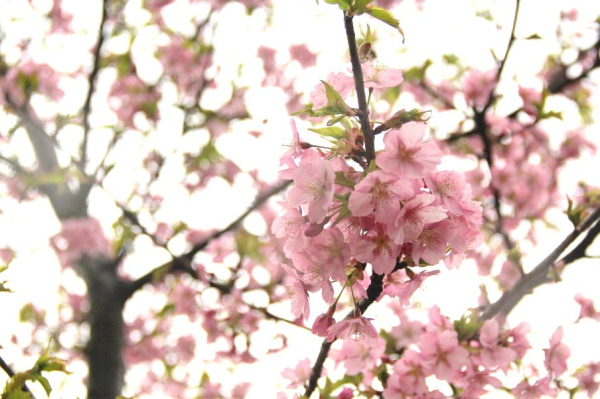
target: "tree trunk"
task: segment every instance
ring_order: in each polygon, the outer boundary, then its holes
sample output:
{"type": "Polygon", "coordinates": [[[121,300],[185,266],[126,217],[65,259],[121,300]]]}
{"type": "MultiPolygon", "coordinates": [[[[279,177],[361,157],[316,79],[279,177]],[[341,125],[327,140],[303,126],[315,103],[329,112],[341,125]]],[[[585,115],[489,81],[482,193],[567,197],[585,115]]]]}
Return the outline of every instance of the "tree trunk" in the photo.
{"type": "Polygon", "coordinates": [[[85,350],[88,361],[88,399],[112,399],[121,394],[125,372],[123,359],[124,341],[124,324],[122,313],[124,304],[121,283],[117,276],[114,266],[98,260],[88,260],[84,266],[84,274],[87,285],[90,310],[87,317],[90,324],[90,338],[85,350]]]}

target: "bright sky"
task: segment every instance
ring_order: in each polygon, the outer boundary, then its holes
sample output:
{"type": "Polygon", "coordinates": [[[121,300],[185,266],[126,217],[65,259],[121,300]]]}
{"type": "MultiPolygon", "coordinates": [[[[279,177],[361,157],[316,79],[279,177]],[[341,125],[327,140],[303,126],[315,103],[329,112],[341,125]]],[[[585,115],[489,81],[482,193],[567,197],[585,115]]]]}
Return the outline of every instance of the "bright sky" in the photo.
{"type": "MultiPolygon", "coordinates": [[[[289,44],[307,43],[311,50],[321,53],[316,67],[303,70],[297,64],[288,70],[288,76],[295,79],[295,85],[307,92],[331,71],[341,71],[350,66],[343,61],[347,46],[340,11],[324,2],[275,0],[271,27],[264,32],[260,28],[267,17],[265,10],[257,10],[247,19],[245,9],[238,4],[230,4],[222,10],[214,42],[216,49],[215,64],[220,66],[217,82],[237,81],[239,86],[250,85],[245,99],[253,119],[232,124],[232,134],[222,135],[217,144],[223,154],[237,161],[244,170],[258,169],[265,179],[274,180],[282,145],[290,136],[289,122],[283,94],[273,87],[259,87],[263,77],[262,63],[255,57],[257,46],[262,45],[282,50],[277,62],[286,64],[289,44]],[[258,140],[246,133],[253,130],[264,131],[258,140]],[[236,78],[239,63],[244,65],[241,76],[236,78]]],[[[450,53],[458,54],[467,64],[484,69],[493,67],[489,46],[500,56],[504,53],[514,10],[514,1],[426,0],[423,12],[417,11],[412,1],[406,1],[396,12],[406,36],[405,46],[394,30],[366,17],[356,18],[363,30],[367,21],[380,39],[375,48],[381,63],[401,69],[450,53]],[[480,9],[491,8],[502,28],[499,32],[475,17],[475,6],[480,9]]],[[[5,328],[0,329],[0,343],[8,342],[13,331],[26,338],[30,333],[29,327],[18,323],[18,309],[29,300],[47,310],[51,320],[56,317],[57,287],[61,281],[55,256],[47,244],[48,237],[58,231],[60,225],[48,211],[48,204],[40,201],[18,205],[1,198],[0,243],[8,243],[20,253],[7,274],[15,294],[0,294],[0,307],[5,328]]],[[[584,260],[566,269],[561,284],[544,286],[522,301],[508,319],[511,326],[526,320],[532,325],[531,341],[534,347],[546,348],[549,337],[559,325],[565,325],[565,340],[573,352],[568,363],[573,366],[600,358],[600,345],[590,345],[600,334],[600,325],[586,321],[571,325],[579,310],[572,298],[578,291],[600,304],[600,271],[596,260],[584,260]]],[[[173,206],[160,215],[165,221],[187,217],[186,222],[197,228],[223,227],[247,208],[254,196],[249,178],[239,178],[233,187],[218,181],[191,201],[184,201],[183,189],[165,180],[162,190],[172,192],[165,200],[173,206]]],[[[275,331],[289,336],[290,348],[250,365],[240,365],[233,370],[234,380],[255,382],[249,398],[273,397],[284,385],[279,372],[307,356],[314,361],[322,341],[317,337],[288,325],[263,322],[271,325],[255,343],[257,353],[267,351],[275,331]]],[[[523,84],[534,84],[529,76],[538,70],[547,52],[556,50],[554,31],[564,1],[523,0],[516,35],[523,38],[538,33],[542,41],[516,41],[504,76],[516,75],[523,84]]],[[[114,198],[123,199],[129,195],[132,182],[145,178],[134,169],[140,164],[135,152],[141,145],[159,148],[162,153],[180,153],[186,148],[203,145],[208,135],[201,131],[181,137],[174,126],[181,126],[181,113],[164,103],[161,112],[164,118],[149,142],[142,143],[142,135],[129,133],[119,145],[115,157],[119,160],[118,173],[113,173],[105,185],[114,198]]],[[[425,309],[437,304],[445,315],[458,318],[469,308],[475,306],[479,290],[474,265],[466,264],[458,270],[443,270],[441,275],[430,279],[416,295],[425,309]]],[[[530,269],[551,251],[570,229],[570,223],[561,212],[553,212],[550,219],[560,230],[540,232],[538,247],[524,249],[528,254],[523,263],[530,269]]],[[[161,70],[151,55],[159,38],[154,28],[142,28],[134,41],[133,57],[141,63],[140,76],[151,82],[161,70]]],[[[600,187],[600,177],[595,166],[599,159],[588,156],[570,167],[560,179],[567,193],[580,179],[600,187]]],[[[64,47],[58,42],[46,43],[53,50],[40,56],[66,69],[80,57],[87,57],[85,41],[73,42],[64,47]]],[[[127,264],[154,266],[169,259],[163,250],[153,249],[148,240],[140,238],[127,264]]],[[[91,199],[91,213],[99,218],[107,230],[119,213],[105,193],[97,189],[91,199]]],[[[569,104],[557,98],[549,101],[553,109],[564,111],[565,122],[548,121],[545,128],[556,134],[579,125],[577,111],[569,104]]],[[[91,38],[94,34],[99,15],[86,2],[64,0],[65,7],[74,9],[78,26],[91,28],[91,38]]],[[[100,75],[99,95],[94,110],[101,110],[91,122],[97,127],[115,120],[103,110],[102,101],[114,76],[110,71],[100,75]]],[[[7,21],[8,14],[19,14],[18,1],[2,0],[12,12],[0,15],[0,24],[27,31],[38,23],[23,13],[24,21],[7,21]]],[[[165,21],[182,32],[192,29],[180,12],[185,2],[179,0],[165,10],[165,21]]],[[[568,3],[580,7],[582,19],[600,15],[600,2],[580,1],[568,3]]],[[[378,327],[389,327],[389,309],[374,305],[368,312],[378,327]]],[[[18,351],[7,347],[1,354],[19,369],[29,368],[32,360],[22,358],[18,351]]],[[[76,82],[68,82],[68,100],[60,105],[66,109],[81,102],[82,91],[76,82]]],[[[127,16],[129,23],[143,25],[149,16],[137,11],[139,1],[132,1],[127,16]]],[[[53,397],[69,397],[82,394],[81,388],[59,376],[52,381],[65,384],[63,393],[53,397]]],[[[228,99],[229,93],[216,90],[204,100],[211,109],[228,99]]],[[[211,364],[210,377],[223,382],[228,381],[228,366],[211,364]]],[[[21,132],[19,155],[24,162],[33,157],[21,132]]],[[[434,113],[430,122],[433,127],[445,124],[453,116],[434,113]]],[[[326,309],[319,297],[311,305],[311,320],[326,309]]],[[[265,226],[251,217],[245,225],[255,232],[265,231],[265,226]]],[[[590,127],[588,137],[600,147],[597,124],[590,127]]],[[[61,142],[67,151],[76,150],[78,141],[67,138],[61,142]]],[[[301,136],[310,141],[306,122],[297,120],[301,136]]],[[[288,306],[273,308],[276,314],[291,318],[288,306]]],[[[410,109],[413,105],[409,96],[401,96],[400,107],[410,109]]],[[[98,138],[94,146],[101,152],[107,138],[98,138]]],[[[507,92],[515,88],[510,81],[500,89],[507,92]]],[[[183,173],[174,163],[172,169],[173,177],[183,173]]],[[[122,44],[116,39],[107,46],[117,49],[122,44]]],[[[134,388],[138,375],[132,374],[130,380],[134,388]]],[[[510,397],[502,394],[492,394],[485,397],[510,397]]],[[[144,270],[130,269],[138,276],[144,270]]],[[[600,120],[598,109],[594,119],[600,120]]]]}

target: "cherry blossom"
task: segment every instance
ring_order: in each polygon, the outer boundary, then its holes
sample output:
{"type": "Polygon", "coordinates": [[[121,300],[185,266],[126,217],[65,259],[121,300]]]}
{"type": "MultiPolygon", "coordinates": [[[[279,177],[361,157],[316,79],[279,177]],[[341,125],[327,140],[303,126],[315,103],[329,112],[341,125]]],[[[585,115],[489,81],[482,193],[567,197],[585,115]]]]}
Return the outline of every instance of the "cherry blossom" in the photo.
{"type": "Polygon", "coordinates": [[[288,194],[288,204],[292,206],[306,205],[307,209],[307,214],[309,221],[316,223],[322,222],[326,216],[334,194],[334,171],[330,162],[322,158],[318,158],[308,162],[305,161],[301,162],[298,168],[294,170],[294,185],[288,194]]]}
{"type": "Polygon", "coordinates": [[[451,379],[467,364],[469,356],[469,352],[463,347],[459,345],[457,334],[455,331],[446,330],[441,332],[430,332],[423,334],[420,338],[419,347],[424,365],[434,373],[438,378],[445,379],[451,379]]]}
{"type": "Polygon", "coordinates": [[[411,122],[403,125],[400,129],[394,129],[387,132],[384,138],[385,150],[376,156],[376,161],[377,165],[387,172],[400,177],[409,178],[418,178],[425,177],[440,161],[442,153],[434,143],[422,141],[425,134],[425,128],[424,124],[417,122],[411,122]]]}
{"type": "MultiPolygon", "coordinates": [[[[341,72],[336,73],[331,72],[328,76],[327,81],[340,95],[344,100],[354,88],[354,82],[351,77],[341,72]]],[[[323,107],[327,104],[327,100],[325,88],[323,84],[320,82],[310,94],[310,96],[314,109],[319,109],[323,107]]]]}
{"type": "Polygon", "coordinates": [[[376,220],[382,222],[388,221],[396,216],[400,209],[400,200],[411,198],[414,192],[409,180],[402,181],[398,177],[388,173],[380,171],[376,171],[369,174],[356,186],[349,199],[349,209],[353,215],[358,217],[370,215],[374,211],[376,216],[376,220]]]}
{"type": "Polygon", "coordinates": [[[306,358],[299,361],[294,369],[289,368],[285,368],[281,373],[283,377],[290,381],[291,381],[287,388],[295,388],[304,385],[305,381],[310,377],[311,369],[311,364],[310,359],[306,358]]]}
{"type": "Polygon", "coordinates": [[[338,322],[329,328],[326,340],[331,342],[335,339],[341,339],[366,340],[372,342],[377,340],[378,334],[370,321],[371,319],[367,318],[360,316],[362,317],[352,317],[338,322]]]}
{"type": "Polygon", "coordinates": [[[567,359],[570,355],[570,350],[565,344],[561,342],[563,335],[563,331],[562,327],[559,327],[552,336],[550,340],[550,348],[544,351],[545,353],[545,359],[544,363],[548,371],[552,374],[558,376],[565,372],[567,369],[567,359]]]}
{"type": "Polygon", "coordinates": [[[363,340],[344,340],[341,350],[333,357],[336,362],[339,363],[343,362],[346,369],[346,374],[351,375],[355,375],[362,373],[375,367],[380,357],[384,354],[385,346],[385,340],[380,338],[373,341],[363,340]]]}
{"type": "Polygon", "coordinates": [[[385,66],[368,61],[362,65],[364,84],[366,88],[383,89],[396,86],[403,82],[403,76],[401,71],[393,69],[389,69],[385,66]]]}

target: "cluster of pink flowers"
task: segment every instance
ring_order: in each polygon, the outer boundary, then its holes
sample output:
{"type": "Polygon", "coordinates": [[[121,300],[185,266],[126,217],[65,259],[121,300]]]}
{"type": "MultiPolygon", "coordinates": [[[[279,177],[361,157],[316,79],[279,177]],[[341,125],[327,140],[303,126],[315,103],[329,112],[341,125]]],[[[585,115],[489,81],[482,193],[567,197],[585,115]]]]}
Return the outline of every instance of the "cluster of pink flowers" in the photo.
{"type": "Polygon", "coordinates": [[[158,113],[157,102],[160,97],[159,93],[155,90],[147,86],[134,72],[118,79],[112,86],[109,93],[109,106],[117,116],[127,127],[135,128],[134,117],[136,113],[140,112],[146,115],[150,119],[155,121],[158,117],[158,113]]]}
{"type": "MultiPolygon", "coordinates": [[[[421,260],[433,266],[443,259],[448,267],[457,266],[463,258],[466,251],[475,247],[481,242],[480,226],[482,217],[481,205],[473,201],[470,187],[459,172],[436,170],[443,154],[435,144],[424,140],[425,124],[412,122],[386,133],[384,140],[385,147],[375,158],[375,167],[361,173],[348,164],[344,157],[321,152],[301,142],[293,121],[294,144],[281,158],[281,164],[286,167],[280,174],[284,179],[293,179],[294,183],[283,206],[286,211],[273,222],[272,231],[278,238],[285,239],[284,252],[292,264],[284,266],[290,277],[289,290],[292,295],[292,311],[295,316],[307,319],[309,315],[308,292],[321,291],[323,299],[329,304],[333,303],[334,293],[332,282],[346,283],[352,270],[370,263],[375,274],[391,274],[400,260],[410,265],[419,265],[421,260]]],[[[312,330],[331,341],[335,338],[377,339],[377,333],[368,319],[358,316],[336,323],[331,314],[318,317],[312,330]]],[[[436,272],[415,273],[410,271],[397,271],[386,284],[385,293],[401,298],[405,303],[423,280],[436,272]]],[[[349,83],[344,83],[344,74],[330,75],[331,85],[344,92],[349,83]]],[[[352,278],[354,294],[359,297],[365,296],[363,287],[352,278]]],[[[312,95],[313,105],[319,106],[319,95],[312,95]]],[[[386,81],[385,72],[378,78],[386,81]]]]}
{"type": "Polygon", "coordinates": [[[63,267],[74,266],[84,256],[92,258],[100,257],[111,258],[111,245],[105,236],[98,220],[93,218],[76,218],[74,219],[68,219],[63,222],[61,231],[50,239],[50,243],[57,254],[60,262],[63,267]]]}
{"type": "MultiPolygon", "coordinates": [[[[9,69],[4,79],[0,79],[0,93],[6,92],[12,101],[19,105],[23,105],[30,96],[36,92],[42,94],[55,101],[61,100],[65,92],[58,86],[60,76],[52,67],[44,63],[38,63],[30,59],[26,59],[19,64],[9,69]]],[[[1,94],[0,96],[0,106],[4,101],[1,94]]]]}
{"type": "Polygon", "coordinates": [[[173,79],[181,93],[194,98],[195,94],[201,86],[205,83],[204,76],[204,72],[212,63],[212,53],[202,54],[197,55],[185,44],[181,38],[175,36],[168,45],[161,47],[159,53],[159,58],[163,66],[165,74],[170,76],[173,79]]]}

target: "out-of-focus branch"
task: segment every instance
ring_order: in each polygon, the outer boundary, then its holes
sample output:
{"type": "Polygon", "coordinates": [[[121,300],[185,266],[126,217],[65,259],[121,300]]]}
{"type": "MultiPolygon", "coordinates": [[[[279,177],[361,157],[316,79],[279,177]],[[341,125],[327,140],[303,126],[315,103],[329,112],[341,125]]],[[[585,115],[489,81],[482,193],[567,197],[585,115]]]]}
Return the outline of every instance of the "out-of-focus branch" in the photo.
{"type": "MultiPolygon", "coordinates": [[[[493,144],[489,132],[489,127],[485,118],[488,110],[494,102],[496,97],[496,90],[513,44],[515,40],[515,31],[518,18],[520,4],[520,0],[516,0],[515,10],[511,32],[505,55],[501,61],[496,77],[496,85],[490,93],[488,100],[482,110],[473,109],[475,114],[474,121],[476,126],[474,130],[478,133],[482,140],[484,147],[484,157],[488,165],[491,176],[493,168],[493,144]]],[[[508,234],[504,229],[503,217],[501,211],[501,196],[499,190],[495,187],[493,177],[490,178],[490,186],[493,196],[494,208],[496,215],[496,231],[503,239],[504,244],[508,250],[512,250],[515,246],[508,234]]],[[[521,266],[517,265],[521,271],[521,266]]]]}
{"type": "MultiPolygon", "coordinates": [[[[15,374],[15,373],[12,369],[4,360],[0,355],[0,368],[1,368],[5,371],[8,376],[12,378],[15,374]]],[[[35,397],[31,391],[29,389],[25,383],[23,385],[22,391],[26,392],[28,393],[30,398],[35,399],[35,397]]]]}
{"type": "Polygon", "coordinates": [[[585,251],[593,241],[600,233],[600,207],[598,207],[580,226],[576,228],[543,260],[529,273],[523,275],[511,289],[503,294],[499,300],[487,307],[480,317],[484,321],[492,318],[499,314],[507,315],[518,303],[524,296],[532,292],[533,289],[542,284],[552,280],[549,276],[550,270],[553,267],[560,268],[557,264],[557,259],[567,248],[571,244],[582,234],[589,229],[588,233],[581,243],[573,250],[559,261],[561,267],[585,256],[585,251]]]}
{"type": "Polygon", "coordinates": [[[195,272],[191,268],[190,263],[195,255],[207,247],[209,243],[227,233],[232,231],[237,228],[244,219],[251,213],[262,206],[268,199],[282,191],[290,184],[290,181],[283,181],[258,196],[250,207],[235,220],[225,228],[213,233],[199,243],[193,246],[191,250],[184,254],[154,269],[136,280],[129,282],[124,289],[123,296],[125,300],[143,286],[155,280],[156,276],[160,276],[170,272],[185,272],[195,276],[195,272]]]}
{"type": "Polygon", "coordinates": [[[95,48],[94,50],[92,71],[91,72],[88,79],[89,86],[82,110],[83,138],[81,145],[79,162],[82,169],[86,168],[85,167],[87,155],[87,146],[90,127],[89,124],[89,119],[91,108],[91,101],[95,88],[97,76],[100,69],[101,54],[101,48],[105,39],[104,28],[108,12],[108,0],[103,0],[102,7],[101,21],[98,30],[98,35],[95,48]]]}
{"type": "Polygon", "coordinates": [[[369,112],[366,99],[364,82],[362,69],[356,43],[355,33],[353,25],[353,16],[348,16],[344,13],[344,23],[349,49],[355,87],[357,93],[358,103],[360,111],[359,118],[365,141],[365,145],[367,165],[375,158],[374,137],[369,120],[369,112]]]}
{"type": "MultiPolygon", "coordinates": [[[[563,66],[560,70],[550,81],[547,88],[551,94],[555,94],[560,92],[569,86],[578,82],[587,77],[592,70],[596,68],[600,67],[600,61],[599,57],[600,47],[600,37],[591,49],[586,51],[596,51],[595,60],[593,64],[588,68],[584,70],[581,74],[576,77],[572,78],[568,78],[566,72],[567,67],[563,66]]],[[[600,27],[599,29],[599,37],[600,35],[600,27]]]]}
{"type": "MultiPolygon", "coordinates": [[[[58,169],[58,160],[56,152],[56,148],[57,144],[54,138],[50,137],[46,132],[41,124],[26,105],[20,105],[14,102],[10,96],[6,93],[5,98],[7,103],[19,119],[26,132],[35,152],[39,171],[45,174],[55,173],[58,169]]],[[[83,182],[78,191],[74,193],[65,185],[59,186],[55,184],[43,184],[39,187],[42,192],[47,195],[57,216],[62,220],[71,217],[81,217],[87,214],[87,207],[86,203],[87,197],[92,186],[89,182],[83,182]]]]}

